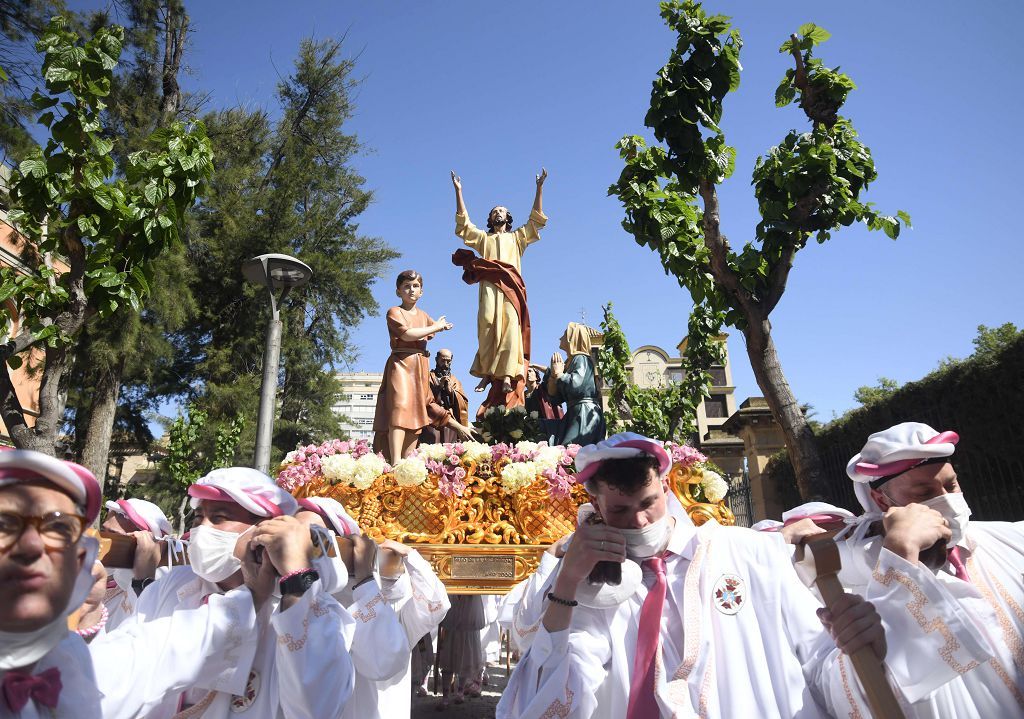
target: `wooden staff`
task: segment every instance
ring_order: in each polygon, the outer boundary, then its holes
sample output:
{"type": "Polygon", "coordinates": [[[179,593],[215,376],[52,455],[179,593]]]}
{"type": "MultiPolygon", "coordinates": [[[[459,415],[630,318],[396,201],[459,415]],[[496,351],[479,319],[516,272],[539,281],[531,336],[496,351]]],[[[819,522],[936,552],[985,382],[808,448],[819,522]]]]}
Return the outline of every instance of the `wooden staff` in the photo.
{"type": "MultiPolygon", "coordinates": [[[[796,546],[796,560],[803,570],[802,574],[812,575],[825,607],[830,610],[846,594],[837,576],[841,568],[841,558],[835,541],[829,535],[813,535],[796,546]]],[[[876,719],[906,719],[886,676],[884,662],[879,660],[871,646],[864,646],[849,656],[852,664],[866,695],[871,712],[876,719]]]]}
{"type": "MultiPolygon", "coordinates": [[[[98,559],[107,568],[124,568],[129,569],[133,567],[136,542],[133,536],[101,531],[95,534],[90,529],[90,533],[99,540],[100,546],[98,559]]],[[[335,544],[328,550],[328,556],[336,556],[335,551],[339,553],[350,573],[353,569],[353,544],[350,538],[337,535],[335,544]]],[[[394,576],[402,571],[402,557],[395,552],[385,552],[381,558],[380,571],[387,576],[394,576]]],[[[174,553],[169,551],[168,542],[159,541],[161,556],[159,566],[168,566],[168,557],[170,553],[170,566],[175,566],[188,564],[187,551],[174,553]]]]}

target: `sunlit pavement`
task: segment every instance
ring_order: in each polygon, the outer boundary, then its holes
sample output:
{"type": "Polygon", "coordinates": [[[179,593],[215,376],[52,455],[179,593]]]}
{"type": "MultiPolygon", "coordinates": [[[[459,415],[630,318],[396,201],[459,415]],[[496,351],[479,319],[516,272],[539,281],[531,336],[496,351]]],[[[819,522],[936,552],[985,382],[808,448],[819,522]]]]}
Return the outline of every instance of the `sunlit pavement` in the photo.
{"type": "Polygon", "coordinates": [[[489,684],[482,687],[482,695],[477,698],[466,698],[462,704],[450,703],[446,709],[439,710],[442,701],[439,695],[429,694],[425,697],[413,697],[411,719],[431,719],[443,717],[455,719],[493,719],[499,698],[507,683],[504,663],[499,665],[491,663],[488,667],[489,684]]]}

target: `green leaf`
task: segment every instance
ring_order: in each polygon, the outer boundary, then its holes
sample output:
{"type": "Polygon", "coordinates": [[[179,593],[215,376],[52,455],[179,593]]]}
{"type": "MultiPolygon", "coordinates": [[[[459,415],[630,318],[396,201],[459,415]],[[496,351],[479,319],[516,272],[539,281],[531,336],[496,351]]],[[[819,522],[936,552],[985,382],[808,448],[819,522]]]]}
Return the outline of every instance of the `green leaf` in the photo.
{"type": "Polygon", "coordinates": [[[905,224],[908,229],[912,227],[910,215],[904,211],[900,210],[897,213],[897,217],[905,224]]]}
{"type": "Polygon", "coordinates": [[[817,45],[828,40],[832,36],[829,32],[823,28],[813,23],[806,23],[799,28],[798,33],[802,37],[811,41],[812,45],[817,45]]]}

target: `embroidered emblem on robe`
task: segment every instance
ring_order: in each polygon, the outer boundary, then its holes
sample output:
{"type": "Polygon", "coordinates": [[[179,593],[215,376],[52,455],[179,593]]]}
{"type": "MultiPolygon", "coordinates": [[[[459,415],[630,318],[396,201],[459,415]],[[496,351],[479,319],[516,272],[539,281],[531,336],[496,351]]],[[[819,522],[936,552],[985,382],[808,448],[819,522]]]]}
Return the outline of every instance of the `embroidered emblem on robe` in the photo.
{"type": "Polygon", "coordinates": [[[254,702],[260,690],[260,674],[253,669],[249,675],[243,695],[232,695],[230,708],[233,713],[240,713],[248,709],[254,702]]]}
{"type": "Polygon", "coordinates": [[[728,615],[733,615],[740,611],[747,602],[747,597],[745,584],[741,578],[733,574],[723,574],[716,583],[712,596],[716,608],[722,613],[728,615]]]}

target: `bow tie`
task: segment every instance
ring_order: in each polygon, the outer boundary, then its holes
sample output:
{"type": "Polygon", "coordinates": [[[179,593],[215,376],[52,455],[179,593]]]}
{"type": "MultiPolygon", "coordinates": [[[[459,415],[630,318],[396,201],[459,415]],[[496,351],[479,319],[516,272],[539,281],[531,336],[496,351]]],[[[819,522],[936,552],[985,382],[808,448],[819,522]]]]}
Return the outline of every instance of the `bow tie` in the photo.
{"type": "Polygon", "coordinates": [[[59,696],[62,686],[59,668],[53,667],[35,675],[19,671],[8,671],[2,681],[2,692],[7,704],[14,713],[19,713],[28,702],[30,698],[42,705],[52,709],[57,707],[59,696]]]}

